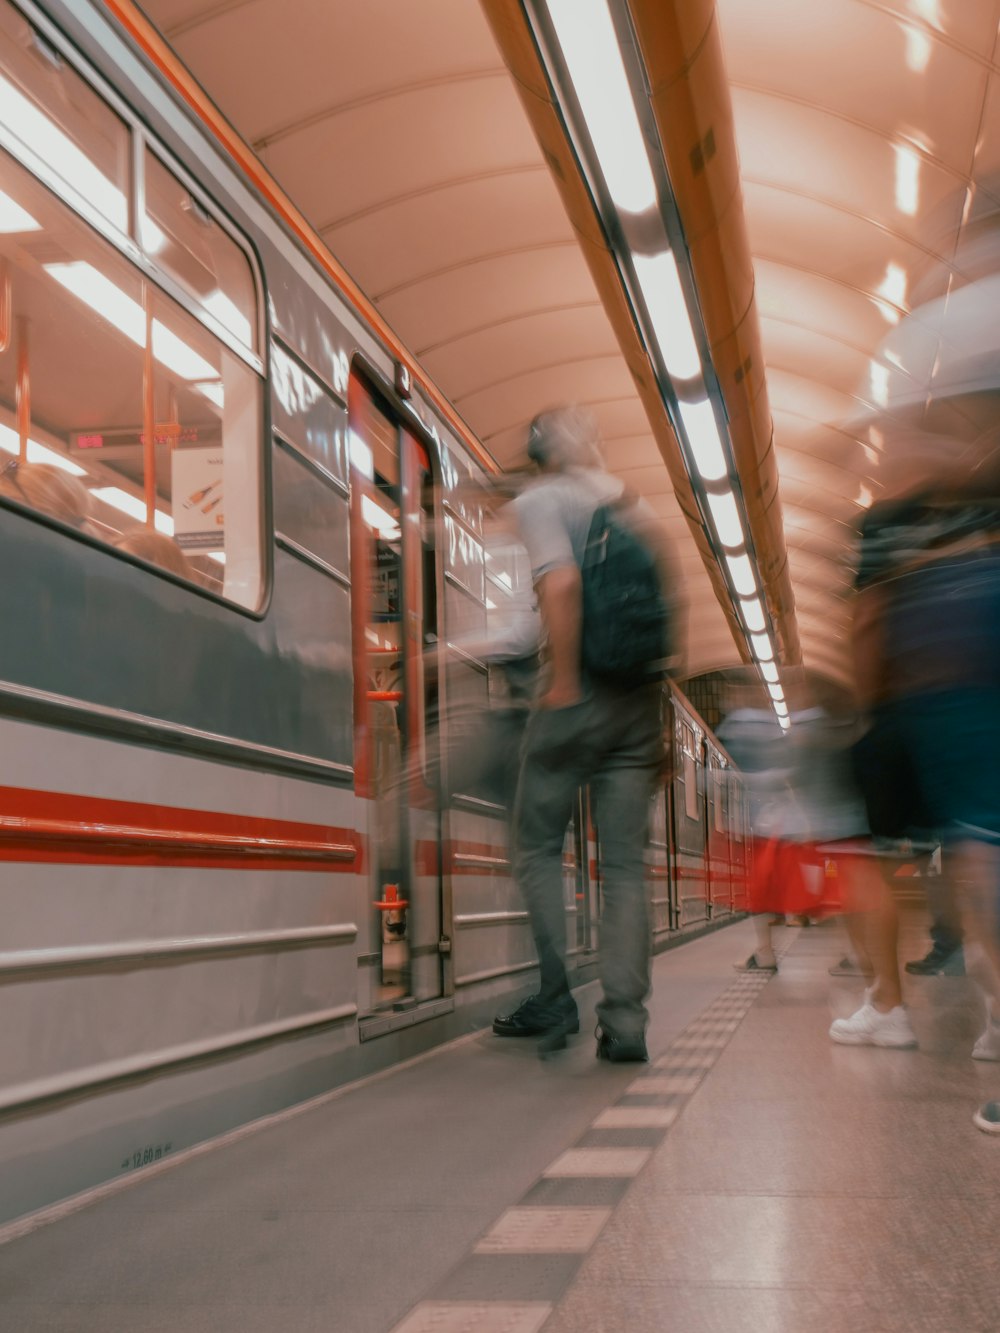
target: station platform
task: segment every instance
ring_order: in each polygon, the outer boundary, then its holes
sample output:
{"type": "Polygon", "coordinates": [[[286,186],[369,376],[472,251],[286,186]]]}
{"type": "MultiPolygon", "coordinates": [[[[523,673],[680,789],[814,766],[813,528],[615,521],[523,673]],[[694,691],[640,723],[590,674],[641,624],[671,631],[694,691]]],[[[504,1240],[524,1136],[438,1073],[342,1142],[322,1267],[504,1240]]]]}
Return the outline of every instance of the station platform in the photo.
{"type": "MultiPolygon", "coordinates": [[[[992,1333],[1000,1327],[998,1250],[1000,1142],[973,1128],[974,1106],[1000,1091],[1000,1066],[969,1059],[981,1022],[980,1004],[966,978],[908,978],[907,996],[921,1047],[913,1052],[836,1046],[826,1036],[831,1017],[851,1013],[860,1001],[861,982],[827,974],[845,948],[840,926],[774,930],[780,969],[776,977],[732,970],[752,949],[752,924],[744,920],[672,949],[655,959],[649,1065],[609,1066],[593,1058],[593,984],[581,990],[581,1035],[566,1053],[541,1062],[532,1044],[475,1032],[400,1066],[191,1151],[0,1247],[2,1326],[21,1333],[456,1333],[678,1330],[682,1333],[887,1333],[992,1333]]],[[[927,945],[916,917],[904,932],[904,957],[916,957],[927,945]]]]}

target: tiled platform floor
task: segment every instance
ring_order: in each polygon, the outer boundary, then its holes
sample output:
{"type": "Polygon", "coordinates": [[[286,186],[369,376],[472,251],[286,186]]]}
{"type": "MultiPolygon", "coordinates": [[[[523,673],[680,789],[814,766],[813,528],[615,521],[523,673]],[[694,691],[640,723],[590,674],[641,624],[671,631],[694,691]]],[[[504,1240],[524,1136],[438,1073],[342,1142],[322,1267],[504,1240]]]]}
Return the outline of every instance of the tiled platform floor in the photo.
{"type": "MultiPolygon", "coordinates": [[[[254,1333],[258,1330],[430,1333],[501,1330],[762,1333],[996,1333],[1000,1328],[1000,1260],[998,1254],[1000,1143],[970,1124],[975,1103],[1000,1091],[1000,1067],[969,1060],[981,1015],[964,979],[911,979],[908,992],[921,1049],[903,1052],[833,1046],[825,1036],[831,1017],[853,1010],[861,984],[826,974],[844,947],[838,927],[775,933],[788,949],[777,978],[742,978],[730,964],[750,951],[751,927],[743,922],[656,959],[650,1067],[598,1065],[583,1012],[583,1036],[566,1056],[540,1063],[529,1046],[478,1034],[380,1080],[122,1193],[0,1249],[0,1324],[19,1333],[68,1329],[78,1333],[254,1333]]],[[[922,951],[924,939],[914,930],[906,956],[922,951]]]]}

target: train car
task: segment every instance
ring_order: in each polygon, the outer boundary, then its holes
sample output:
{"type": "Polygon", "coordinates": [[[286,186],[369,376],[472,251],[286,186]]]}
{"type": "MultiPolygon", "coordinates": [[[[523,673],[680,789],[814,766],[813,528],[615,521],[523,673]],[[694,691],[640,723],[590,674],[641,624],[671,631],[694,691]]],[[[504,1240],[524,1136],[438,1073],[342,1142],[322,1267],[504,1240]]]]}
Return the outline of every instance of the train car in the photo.
{"type": "MultiPolygon", "coordinates": [[[[162,1159],[179,1149],[396,1060],[478,1022],[527,981],[535,960],[526,914],[510,876],[503,805],[473,791],[437,800],[448,719],[489,706],[490,672],[461,642],[487,631],[528,578],[521,556],[485,523],[475,486],[495,465],[214,110],[127,5],[0,0],[0,737],[0,1006],[0,1221],[162,1159]]],[[[706,870],[705,735],[675,692],[665,708],[682,763],[654,800],[649,880],[658,942],[733,907],[706,870]]],[[[583,795],[565,849],[567,937],[580,980],[588,977],[599,935],[600,822],[583,795]]]]}

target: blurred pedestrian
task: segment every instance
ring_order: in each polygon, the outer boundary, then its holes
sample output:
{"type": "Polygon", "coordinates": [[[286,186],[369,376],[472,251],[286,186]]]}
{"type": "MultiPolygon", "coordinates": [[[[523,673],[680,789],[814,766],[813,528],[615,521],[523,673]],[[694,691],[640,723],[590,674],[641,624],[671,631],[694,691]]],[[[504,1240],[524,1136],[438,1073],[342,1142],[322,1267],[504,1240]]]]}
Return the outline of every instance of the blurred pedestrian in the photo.
{"type": "Polygon", "coordinates": [[[566,924],[562,862],[565,834],[579,787],[589,784],[596,808],[601,850],[603,901],[600,974],[604,993],[598,1005],[598,1056],[612,1061],[646,1061],[646,999],[650,983],[651,933],[644,861],[650,795],[662,760],[662,681],[676,640],[677,616],[661,550],[656,550],[649,510],[623,493],[623,484],[605,472],[593,415],[577,407],[541,413],[531,424],[527,451],[542,475],[511,504],[529,557],[544,629],[544,676],[526,731],[514,816],[515,873],[529,909],[540,968],[540,990],[511,1013],[498,1015],[492,1029],[500,1036],[539,1036],[541,1052],[561,1048],[580,1025],[566,970],[566,924]]]}
{"type": "MultiPolygon", "coordinates": [[[[1000,941],[996,898],[1000,883],[1000,476],[996,452],[978,455],[978,466],[943,467],[870,510],[863,522],[854,636],[859,694],[872,720],[867,747],[869,806],[894,773],[911,772],[930,823],[942,831],[945,861],[966,920],[967,936],[976,942],[974,970],[987,998],[986,1028],[973,1049],[974,1058],[1000,1060],[1000,941]]],[[[858,1013],[833,1025],[831,1037],[878,1045],[891,1044],[901,1002],[896,954],[898,918],[890,898],[872,920],[872,952],[880,973],[858,1013]]]]}
{"type": "Polygon", "coordinates": [[[778,969],[772,942],[773,918],[802,910],[803,889],[798,861],[788,835],[800,824],[790,783],[792,760],[789,743],[760,687],[750,683],[730,691],[728,711],[716,733],[740,770],[749,799],[749,822],[752,843],[750,865],[746,886],[747,909],[753,916],[756,935],[755,949],[738,970],[774,972],[778,969]]]}

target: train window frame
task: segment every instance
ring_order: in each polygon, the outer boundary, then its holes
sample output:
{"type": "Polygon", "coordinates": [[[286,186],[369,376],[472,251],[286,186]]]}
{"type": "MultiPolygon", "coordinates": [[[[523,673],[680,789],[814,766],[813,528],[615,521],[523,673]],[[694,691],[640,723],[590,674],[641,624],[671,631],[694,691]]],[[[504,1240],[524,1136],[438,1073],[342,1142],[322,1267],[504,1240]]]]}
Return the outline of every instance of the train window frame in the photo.
{"type": "Polygon", "coordinates": [[[157,136],[116,88],[97,70],[50,17],[31,0],[0,0],[26,23],[123,124],[126,134],[126,230],[121,230],[15,134],[0,122],[0,147],[42,187],[106,243],[144,280],[196,321],[257,377],[255,462],[257,477],[257,556],[259,579],[256,602],[250,605],[110,544],[107,540],[12,498],[0,495],[0,505],[186,589],[255,621],[267,616],[274,587],[274,542],[270,453],[271,429],[269,329],[266,315],[268,300],[263,264],[256,245],[157,136]],[[186,286],[156,264],[141,247],[139,234],[145,210],[145,156],[148,151],[175,177],[241,251],[249,266],[255,302],[253,330],[259,351],[249,348],[209,311],[186,286]]]}

